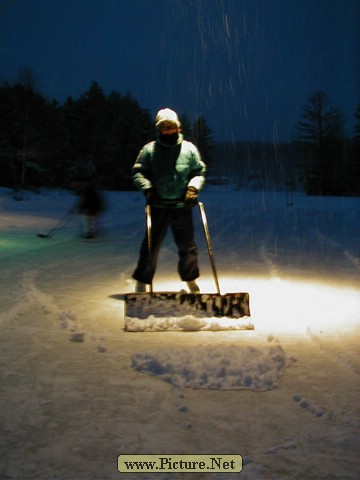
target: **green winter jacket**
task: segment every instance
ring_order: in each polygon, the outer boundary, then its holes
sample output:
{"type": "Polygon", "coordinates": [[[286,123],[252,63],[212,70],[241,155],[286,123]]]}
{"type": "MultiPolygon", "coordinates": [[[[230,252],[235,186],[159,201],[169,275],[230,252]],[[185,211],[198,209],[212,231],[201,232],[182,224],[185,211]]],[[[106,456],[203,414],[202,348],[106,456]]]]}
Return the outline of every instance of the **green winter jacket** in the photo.
{"type": "Polygon", "coordinates": [[[155,193],[154,206],[163,207],[184,207],[184,198],[187,187],[192,186],[199,192],[204,184],[205,180],[206,166],[202,160],[197,147],[190,142],[184,140],[182,134],[179,134],[179,138],[176,144],[172,145],[167,145],[158,140],[149,143],[142,148],[132,169],[132,177],[134,182],[138,189],[144,191],[153,188],[155,193]]]}

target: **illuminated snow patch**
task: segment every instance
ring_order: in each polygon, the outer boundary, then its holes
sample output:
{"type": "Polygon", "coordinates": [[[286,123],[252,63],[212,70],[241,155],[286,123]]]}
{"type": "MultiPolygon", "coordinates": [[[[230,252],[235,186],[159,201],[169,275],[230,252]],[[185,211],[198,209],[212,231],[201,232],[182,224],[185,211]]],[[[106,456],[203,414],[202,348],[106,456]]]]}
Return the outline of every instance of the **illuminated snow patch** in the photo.
{"type": "MultiPolygon", "coordinates": [[[[222,291],[249,291],[251,310],[251,320],[257,332],[297,335],[307,334],[309,331],[332,335],[351,334],[360,330],[360,297],[358,288],[342,284],[341,280],[336,280],[335,276],[331,277],[305,278],[293,276],[264,278],[260,277],[243,277],[236,275],[226,275],[221,278],[222,291]]],[[[212,278],[201,277],[199,283],[202,291],[212,291],[212,278]]],[[[176,283],[164,282],[159,285],[159,288],[176,288],[176,283]]]]}
{"type": "Polygon", "coordinates": [[[248,293],[229,293],[221,296],[217,294],[205,293],[195,295],[184,292],[155,292],[151,294],[125,294],[125,331],[172,331],[226,330],[255,329],[250,320],[248,293]]]}
{"type": "Polygon", "coordinates": [[[156,376],[176,387],[200,389],[235,390],[247,389],[257,391],[265,391],[278,387],[281,376],[294,359],[288,359],[280,344],[260,349],[249,346],[215,346],[177,349],[173,349],[152,353],[137,353],[132,358],[132,368],[156,376]]]}
{"type": "Polygon", "coordinates": [[[324,334],[351,334],[360,328],[360,299],[359,290],[341,286],[340,281],[338,286],[326,284],[324,280],[312,281],[273,279],[269,281],[260,280],[249,282],[248,286],[250,294],[253,316],[257,331],[278,332],[284,334],[304,334],[310,332],[320,332],[324,334]]]}
{"type": "Polygon", "coordinates": [[[254,326],[249,318],[245,318],[236,319],[224,317],[214,318],[201,318],[188,315],[177,317],[167,316],[169,317],[158,317],[154,315],[151,315],[145,319],[126,317],[125,331],[134,332],[167,331],[209,331],[232,330],[253,330],[254,326]]]}

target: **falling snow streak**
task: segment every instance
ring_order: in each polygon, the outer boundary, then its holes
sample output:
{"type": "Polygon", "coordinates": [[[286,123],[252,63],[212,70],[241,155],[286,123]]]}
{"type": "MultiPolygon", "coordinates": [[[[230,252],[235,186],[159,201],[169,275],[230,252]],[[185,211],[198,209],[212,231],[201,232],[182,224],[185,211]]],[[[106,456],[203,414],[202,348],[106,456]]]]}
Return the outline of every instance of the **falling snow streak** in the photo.
{"type": "Polygon", "coordinates": [[[0,79],[13,80],[24,65],[32,68],[45,95],[62,102],[69,96],[77,99],[95,79],[107,92],[114,90],[122,92],[130,91],[140,104],[154,113],[166,104],[192,120],[201,115],[205,117],[217,141],[256,141],[279,142],[290,141],[303,104],[312,93],[320,89],[326,92],[333,103],[344,109],[347,122],[347,133],[351,133],[354,122],[353,113],[358,102],[358,31],[359,5],[358,0],[305,2],[280,0],[174,0],[170,2],[130,0],[100,2],[96,0],[56,1],[37,0],[29,6],[30,2],[7,2],[0,19],[2,42],[0,53],[0,79]]]}
{"type": "Polygon", "coordinates": [[[164,59],[167,63],[167,83],[165,90],[169,95],[167,100],[176,104],[178,98],[186,95],[186,110],[194,117],[201,115],[207,116],[210,111],[223,113],[217,117],[217,123],[233,137],[236,131],[252,130],[252,137],[256,138],[259,123],[251,125],[251,112],[258,108],[255,103],[257,85],[263,82],[263,41],[256,8],[245,8],[243,3],[219,0],[211,2],[171,2],[167,7],[168,17],[172,20],[163,33],[162,48],[164,59]],[[184,76],[178,78],[179,90],[175,88],[171,78],[176,67],[174,57],[181,60],[184,76]],[[164,49],[166,39],[170,39],[166,55],[164,49]]]}
{"type": "MultiPolygon", "coordinates": [[[[324,50],[325,27],[321,23],[320,34],[315,28],[315,24],[323,15],[324,4],[310,7],[299,13],[293,5],[279,1],[274,2],[221,0],[205,1],[178,1],[167,3],[164,17],[171,19],[164,27],[163,39],[168,39],[167,52],[164,56],[167,72],[164,93],[168,101],[173,103],[181,111],[185,111],[192,117],[203,115],[208,118],[216,136],[218,131],[226,132],[227,140],[244,138],[256,140],[267,140],[276,144],[284,140],[285,132],[293,133],[291,123],[309,92],[307,72],[312,71],[318,76],[321,54],[324,50]],[[285,122],[281,113],[282,105],[293,105],[293,110],[285,122]],[[294,88],[301,85],[302,94],[294,98],[294,88]],[[296,51],[302,52],[302,59],[296,59],[296,51]],[[182,60],[180,70],[177,59],[182,60]]],[[[332,22],[334,29],[338,28],[333,17],[332,22]]]]}

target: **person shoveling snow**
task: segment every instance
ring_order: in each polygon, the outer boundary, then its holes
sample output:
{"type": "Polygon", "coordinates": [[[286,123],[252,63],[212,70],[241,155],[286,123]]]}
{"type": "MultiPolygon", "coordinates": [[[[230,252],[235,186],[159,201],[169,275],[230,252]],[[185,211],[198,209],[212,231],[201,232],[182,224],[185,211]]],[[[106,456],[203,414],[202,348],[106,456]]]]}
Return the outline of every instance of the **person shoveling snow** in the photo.
{"type": "MultiPolygon", "coordinates": [[[[172,308],[179,306],[183,313],[190,311],[196,317],[201,316],[238,318],[250,316],[249,301],[249,294],[241,292],[221,295],[217,277],[204,206],[197,198],[198,194],[205,182],[206,165],[202,160],[198,149],[190,142],[184,140],[180,129],[181,125],[176,112],[167,108],[159,111],[156,117],[157,140],[149,143],[142,148],[133,167],[133,180],[138,189],[144,193],[146,200],[146,234],[141,245],[139,259],[132,277],[136,280],[135,293],[125,295],[125,329],[140,331],[148,328],[143,320],[134,327],[129,328],[128,320],[133,323],[140,313],[140,318],[146,319],[154,309],[156,317],[163,310],[165,305],[172,308]],[[185,282],[190,292],[153,292],[153,280],[161,245],[170,226],[179,254],[178,271],[181,279],[185,282]],[[202,294],[196,281],[199,276],[197,249],[194,238],[193,209],[195,205],[199,207],[215,282],[217,290],[216,294],[202,294]],[[149,284],[150,292],[146,293],[149,284]]],[[[183,325],[181,311],[174,324],[178,329],[179,323],[183,325]]],[[[254,328],[251,324],[245,328],[254,328]]]]}
{"type": "Polygon", "coordinates": [[[159,111],[156,117],[157,139],[144,146],[140,152],[133,167],[133,180],[138,189],[144,193],[147,203],[151,208],[151,249],[149,253],[149,240],[147,232],[141,245],[139,259],[133,277],[136,281],[136,293],[146,292],[147,285],[152,285],[160,248],[169,227],[172,231],[179,255],[178,270],[180,276],[192,293],[196,293],[200,291],[196,281],[199,276],[197,249],[194,238],[192,208],[205,181],[206,167],[196,146],[184,139],[181,130],[181,124],[176,113],[168,107],[159,111]]]}

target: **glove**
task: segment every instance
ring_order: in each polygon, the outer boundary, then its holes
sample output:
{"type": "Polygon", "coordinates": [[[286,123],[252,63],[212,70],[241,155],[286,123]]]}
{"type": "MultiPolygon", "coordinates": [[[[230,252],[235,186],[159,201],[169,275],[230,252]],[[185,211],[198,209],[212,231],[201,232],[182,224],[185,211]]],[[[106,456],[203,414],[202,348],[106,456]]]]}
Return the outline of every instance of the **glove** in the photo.
{"type": "Polygon", "coordinates": [[[146,190],[145,189],[144,194],[146,201],[147,204],[151,204],[154,199],[155,195],[155,192],[153,188],[150,188],[146,190]]]}
{"type": "Polygon", "coordinates": [[[185,202],[191,204],[195,204],[197,200],[198,192],[196,188],[191,186],[189,188],[188,186],[185,195],[185,202]]]}

